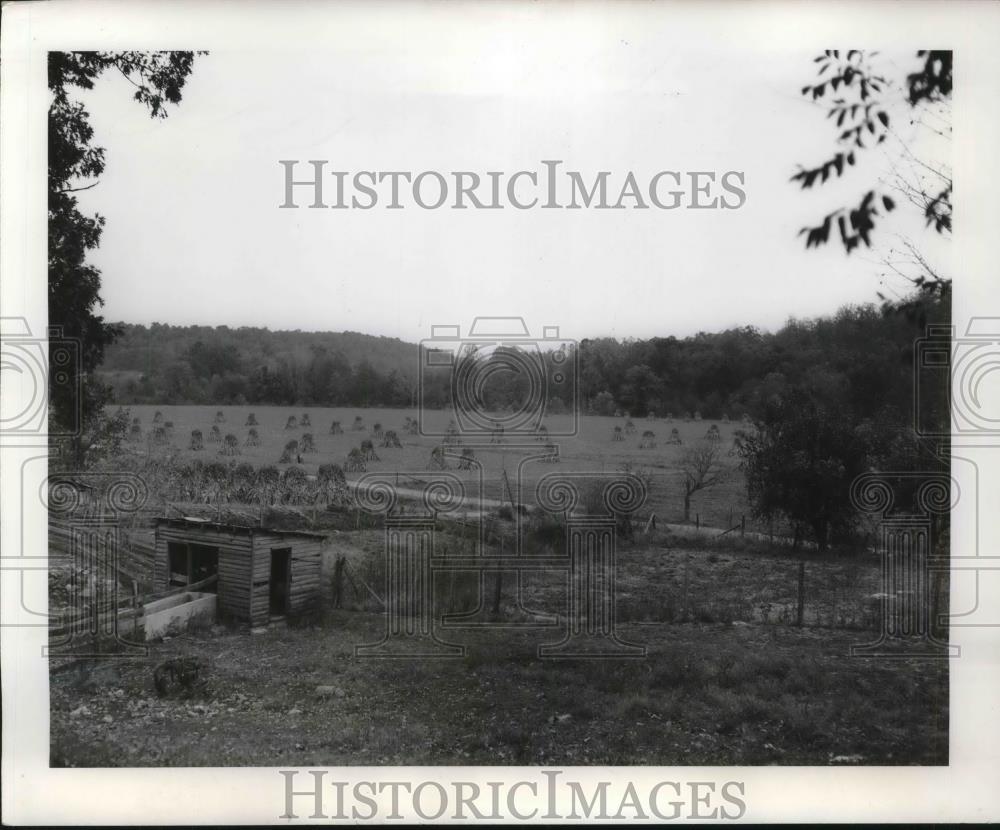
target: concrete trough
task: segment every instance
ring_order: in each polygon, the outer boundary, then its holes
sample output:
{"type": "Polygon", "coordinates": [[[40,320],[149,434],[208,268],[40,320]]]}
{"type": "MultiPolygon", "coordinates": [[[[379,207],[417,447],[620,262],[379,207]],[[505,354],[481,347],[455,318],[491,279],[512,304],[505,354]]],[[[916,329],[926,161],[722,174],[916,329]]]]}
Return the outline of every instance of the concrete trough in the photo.
{"type": "Polygon", "coordinates": [[[195,620],[207,619],[214,620],[216,616],[217,602],[217,595],[213,593],[186,592],[150,602],[145,604],[143,610],[143,621],[146,640],[183,631],[195,620]]]}

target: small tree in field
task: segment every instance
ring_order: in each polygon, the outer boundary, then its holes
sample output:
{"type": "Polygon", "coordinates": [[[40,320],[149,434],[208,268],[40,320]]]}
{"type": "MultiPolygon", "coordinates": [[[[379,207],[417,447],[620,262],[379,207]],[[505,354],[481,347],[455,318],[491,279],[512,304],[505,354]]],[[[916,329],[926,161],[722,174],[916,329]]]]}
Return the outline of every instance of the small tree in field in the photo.
{"type": "Polygon", "coordinates": [[[768,405],[754,430],[742,432],[738,451],[746,477],[748,495],[755,517],[766,520],[784,518],[792,525],[798,538],[799,528],[808,528],[821,551],[825,549],[834,534],[849,532],[857,514],[849,496],[851,483],[874,463],[877,450],[889,443],[872,425],[857,425],[855,416],[841,406],[807,390],[795,389],[768,405]]]}
{"type": "Polygon", "coordinates": [[[684,449],[679,459],[684,481],[684,521],[689,521],[691,498],[695,493],[718,484],[724,475],[719,462],[721,453],[717,442],[703,440],[684,449]]]}

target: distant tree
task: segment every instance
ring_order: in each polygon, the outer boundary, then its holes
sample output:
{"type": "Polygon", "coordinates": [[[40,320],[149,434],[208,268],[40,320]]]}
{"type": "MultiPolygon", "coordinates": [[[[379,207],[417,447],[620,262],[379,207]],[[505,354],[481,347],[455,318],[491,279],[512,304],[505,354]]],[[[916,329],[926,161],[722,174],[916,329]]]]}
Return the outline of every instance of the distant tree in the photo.
{"type": "Polygon", "coordinates": [[[721,481],[723,473],[720,463],[719,443],[703,440],[688,447],[682,452],[679,463],[683,475],[684,497],[684,521],[690,521],[691,497],[699,491],[713,487],[721,481]]]}
{"type": "Polygon", "coordinates": [[[769,403],[754,429],[743,432],[738,450],[746,477],[747,490],[754,517],[768,521],[778,518],[785,518],[797,533],[806,528],[821,551],[827,547],[834,533],[850,531],[855,514],[849,495],[851,484],[856,477],[870,468],[873,444],[878,445],[880,439],[840,404],[824,401],[815,391],[793,388],[780,398],[769,403]]]}
{"type": "Polygon", "coordinates": [[[591,408],[594,414],[608,416],[614,415],[616,408],[615,398],[607,391],[605,390],[598,393],[591,401],[591,408]]]}

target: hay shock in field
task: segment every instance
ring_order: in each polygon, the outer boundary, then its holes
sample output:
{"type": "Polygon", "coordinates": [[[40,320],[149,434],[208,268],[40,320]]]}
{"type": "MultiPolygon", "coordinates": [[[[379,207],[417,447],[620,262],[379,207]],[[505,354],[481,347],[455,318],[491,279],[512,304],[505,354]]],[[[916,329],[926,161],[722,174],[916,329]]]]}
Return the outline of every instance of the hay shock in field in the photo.
{"type": "Polygon", "coordinates": [[[706,433],[705,438],[710,441],[716,442],[721,441],[721,435],[718,427],[716,424],[712,424],[709,429],[706,433]]]}
{"type": "Polygon", "coordinates": [[[670,435],[667,441],[667,444],[672,445],[682,445],[682,440],[680,436],[679,431],[675,426],[671,431],[670,435]]]}
{"type": "Polygon", "coordinates": [[[371,461],[376,461],[380,460],[375,451],[373,440],[366,439],[361,442],[360,449],[362,456],[366,462],[371,461]]]}
{"type": "Polygon", "coordinates": [[[329,431],[331,435],[343,434],[343,429],[340,421],[334,420],[331,424],[330,431],[329,431]]]}
{"type": "Polygon", "coordinates": [[[642,435],[639,445],[640,449],[652,448],[656,447],[655,433],[651,430],[645,430],[642,435]]]}
{"type": "Polygon", "coordinates": [[[194,451],[202,451],[204,448],[204,441],[202,431],[198,429],[194,429],[191,433],[189,446],[189,450],[194,451]]]}
{"type": "Polygon", "coordinates": [[[431,470],[444,470],[448,469],[446,458],[446,451],[444,446],[437,446],[432,449],[429,462],[429,466],[431,470]]]}
{"type": "Polygon", "coordinates": [[[361,416],[356,416],[353,423],[352,428],[353,431],[364,431],[365,429],[363,420],[361,416]]]}
{"type": "Polygon", "coordinates": [[[238,439],[234,434],[228,433],[225,437],[219,450],[220,454],[230,456],[239,455],[241,451],[238,439]]]}
{"type": "Polygon", "coordinates": [[[284,428],[286,431],[289,430],[298,428],[298,420],[296,416],[290,415],[287,420],[284,428]]]}
{"type": "Polygon", "coordinates": [[[360,449],[356,448],[352,448],[348,455],[343,469],[348,472],[366,472],[366,468],[365,459],[360,449]]]}
{"type": "Polygon", "coordinates": [[[301,439],[300,446],[300,451],[304,454],[317,452],[312,433],[304,433],[301,439]]]}
{"type": "Polygon", "coordinates": [[[384,448],[393,448],[402,449],[402,445],[398,436],[394,430],[386,430],[384,433],[381,445],[384,448]]]}
{"type": "Polygon", "coordinates": [[[613,441],[619,442],[624,440],[623,430],[621,426],[615,425],[613,428],[613,441]]]}
{"type": "Polygon", "coordinates": [[[635,434],[637,430],[635,424],[630,418],[625,424],[624,431],[626,435],[630,436],[635,434]]]}
{"type": "Polygon", "coordinates": [[[377,422],[374,425],[372,429],[372,434],[375,439],[381,439],[383,435],[383,428],[382,424],[377,422]]]}
{"type": "Polygon", "coordinates": [[[307,413],[303,413],[299,420],[299,424],[298,424],[300,428],[310,427],[311,429],[312,426],[309,414],[307,413]]]}
{"type": "Polygon", "coordinates": [[[294,461],[299,449],[298,441],[293,439],[287,442],[279,459],[279,463],[291,463],[294,461]]]}
{"type": "Polygon", "coordinates": [[[212,425],[208,438],[209,443],[220,443],[222,439],[222,435],[218,425],[212,425]]]}
{"type": "Polygon", "coordinates": [[[223,411],[219,410],[215,415],[215,424],[222,424],[226,422],[226,419],[223,411]]]}
{"type": "Polygon", "coordinates": [[[252,447],[256,447],[260,445],[261,441],[258,432],[257,428],[250,428],[245,442],[245,446],[252,447]]]}

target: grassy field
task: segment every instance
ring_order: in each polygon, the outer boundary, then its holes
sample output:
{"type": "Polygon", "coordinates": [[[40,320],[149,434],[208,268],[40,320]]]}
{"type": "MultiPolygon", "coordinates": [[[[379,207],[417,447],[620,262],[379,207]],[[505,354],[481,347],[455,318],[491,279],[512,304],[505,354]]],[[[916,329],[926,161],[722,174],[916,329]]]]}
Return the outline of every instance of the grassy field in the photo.
{"type": "MultiPolygon", "coordinates": [[[[317,451],[302,456],[305,472],[314,474],[321,463],[344,463],[350,450],[366,439],[373,439],[370,431],[377,423],[398,433],[403,449],[383,449],[375,439],[379,460],[368,463],[367,472],[401,473],[400,487],[407,485],[406,472],[418,477],[430,470],[431,450],[441,443],[438,437],[404,434],[402,427],[407,417],[417,418],[417,410],[340,408],[222,407],[226,423],[219,425],[221,434],[233,433],[242,445],[238,460],[256,465],[277,464],[287,441],[312,433],[317,451]],[[254,413],[261,442],[259,447],[243,446],[249,429],[245,425],[249,413],[254,413]],[[284,428],[291,415],[299,419],[307,412],[312,427],[284,428]],[[330,435],[331,422],[340,421],[344,434],[330,435]],[[351,428],[358,415],[366,428],[358,432],[351,428]]],[[[571,416],[549,416],[545,422],[560,453],[559,471],[615,473],[625,465],[649,478],[649,498],[639,514],[643,519],[655,511],[658,521],[674,522],[683,519],[683,493],[678,462],[684,446],[702,439],[713,422],[634,419],[635,433],[614,441],[614,426],[625,427],[626,418],[582,416],[574,436],[571,416]],[[656,434],[656,447],[639,448],[641,436],[648,429],[656,434]],[[685,445],[670,445],[665,442],[675,427],[685,445]]],[[[721,463],[727,475],[717,486],[694,494],[690,518],[712,527],[732,527],[747,513],[748,528],[752,526],[737,457],[729,454],[738,425],[719,422],[721,463]]],[[[188,449],[191,431],[198,428],[207,439],[219,407],[195,406],[133,406],[130,413],[141,420],[145,439],[151,434],[155,412],[174,424],[173,444],[181,458],[221,458],[218,444],[206,443],[204,451],[194,452],[188,449]]],[[[543,444],[532,441],[530,449],[518,449],[509,435],[505,445],[475,446],[476,458],[483,466],[483,497],[497,499],[502,495],[501,473],[505,470],[516,492],[516,478],[521,461],[542,451],[543,444]]],[[[553,465],[536,461],[524,462],[521,489],[526,502],[533,500],[533,488],[539,477],[556,469],[553,465]]],[[[451,417],[450,410],[429,413],[430,428],[443,432],[451,417]]],[[[467,492],[475,493],[479,486],[476,472],[455,471],[465,479],[467,492]]],[[[148,440],[129,444],[137,452],[149,451],[148,440]]],[[[349,480],[359,478],[361,473],[348,473],[349,480]]]]}
{"type": "Polygon", "coordinates": [[[872,661],[845,656],[857,637],[848,632],[765,625],[686,624],[621,625],[623,638],[649,645],[648,657],[638,661],[541,661],[534,655],[538,634],[484,631],[463,636],[469,654],[456,660],[380,661],[355,658],[353,646],[379,639],[382,616],[363,612],[333,612],[313,627],[272,629],[261,635],[222,628],[151,645],[150,661],[105,665],[92,675],[74,671],[52,676],[52,765],[57,766],[156,766],[452,764],[607,764],[702,765],[947,764],[948,757],[947,668],[939,661],[872,661]],[[174,655],[201,657],[210,667],[209,693],[190,700],[158,699],[151,686],[152,664],[174,655]]]}
{"type": "MultiPolygon", "coordinates": [[[[637,434],[615,442],[612,430],[625,419],[585,417],[577,435],[558,439],[561,462],[526,465],[525,486],[552,470],[613,473],[628,463],[651,477],[650,500],[639,518],[657,512],[659,527],[619,541],[615,597],[618,636],[647,650],[642,659],[550,660],[539,658],[538,645],[560,640],[562,629],[524,625],[546,614],[567,622],[567,586],[564,572],[502,577],[497,599],[495,576],[453,571],[434,575],[435,616],[471,610],[483,596],[482,626],[440,629],[441,637],[466,648],[458,659],[378,660],[356,657],[355,646],[377,642],[383,633],[384,535],[377,520],[343,504],[329,509],[252,508],[267,523],[294,521],[326,535],[322,594],[315,614],[252,632],[237,625],[215,624],[149,644],[149,657],[143,660],[51,662],[51,763],[56,766],[179,766],[395,764],[749,764],[946,764],[948,760],[948,661],[849,657],[850,647],[874,640],[881,593],[878,558],[869,552],[798,551],[753,534],[716,535],[667,524],[681,518],[683,501],[677,466],[680,449],[664,442],[674,426],[687,444],[703,437],[711,422],[636,421],[637,434]],[[187,700],[156,695],[152,672],[165,658],[198,657],[207,671],[208,688],[187,700]],[[348,583],[334,602],[333,563],[343,556],[348,583]],[[645,428],[657,432],[658,447],[640,450],[638,440],[645,428]]],[[[382,449],[369,471],[427,476],[435,438],[404,435],[401,426],[414,411],[310,408],[311,428],[284,429],[288,417],[304,410],[232,407],[219,428],[244,440],[248,413],[255,413],[262,446],[244,447],[238,461],[275,465],[286,441],[312,431],[318,450],[302,459],[307,473],[344,457],[372,433],[350,429],[356,416],[400,433],[402,449],[382,449]],[[341,421],[345,433],[329,435],[332,420],[341,421]]],[[[719,423],[726,482],[694,497],[703,524],[726,528],[745,511],[742,478],[729,449],[736,426],[719,423]]],[[[222,459],[215,444],[197,453],[186,449],[192,428],[208,434],[218,407],[132,407],[148,435],[157,409],[174,424],[174,461],[222,459]]],[[[503,469],[513,478],[519,460],[532,453],[509,445],[476,448],[486,470],[486,497],[497,498],[503,469]]],[[[436,549],[444,555],[474,552],[474,535],[461,517],[439,519],[436,549]]],[[[532,514],[523,530],[539,550],[562,544],[562,527],[532,514]]],[[[515,528],[514,517],[492,509],[488,552],[509,551],[515,528]]],[[[222,506],[183,504],[183,512],[220,511],[222,506]]],[[[143,442],[131,442],[131,453],[159,452],[143,442]]],[[[151,537],[149,527],[130,530],[151,537]]]]}
{"type": "MultiPolygon", "coordinates": [[[[379,641],[385,624],[377,601],[365,602],[363,590],[336,610],[326,589],[317,615],[259,632],[222,624],[151,643],[147,660],[82,662],[53,673],[51,687],[51,752],[55,766],[435,764],[946,764],[948,759],[948,661],[911,659],[876,660],[849,656],[850,646],[873,641],[872,615],[879,586],[877,560],[808,554],[804,627],[793,625],[798,561],[786,552],[729,538],[709,540],[662,532],[620,547],[616,600],[619,637],[647,649],[644,659],[544,660],[536,653],[539,644],[560,640],[560,628],[528,627],[438,628],[441,638],[466,647],[464,658],[378,661],[355,656],[355,646],[379,641]],[[153,668],[173,656],[198,657],[208,669],[208,690],[192,699],[160,698],[153,689],[153,668]]],[[[526,579],[519,603],[511,576],[503,584],[501,611],[490,622],[525,621],[524,609],[565,614],[565,584],[556,573],[526,579]]],[[[381,532],[375,528],[334,535],[327,561],[346,553],[356,576],[381,554],[381,532]]],[[[444,574],[436,583],[437,615],[454,609],[444,574]]]]}

